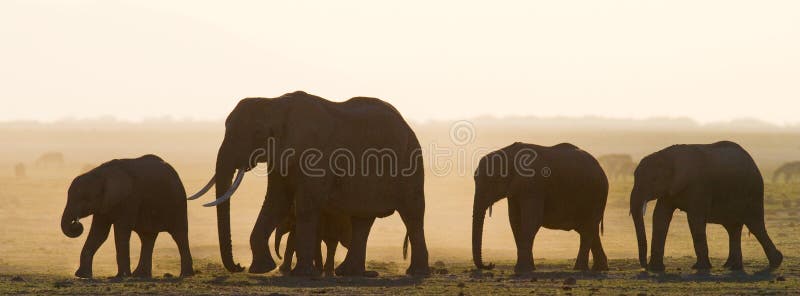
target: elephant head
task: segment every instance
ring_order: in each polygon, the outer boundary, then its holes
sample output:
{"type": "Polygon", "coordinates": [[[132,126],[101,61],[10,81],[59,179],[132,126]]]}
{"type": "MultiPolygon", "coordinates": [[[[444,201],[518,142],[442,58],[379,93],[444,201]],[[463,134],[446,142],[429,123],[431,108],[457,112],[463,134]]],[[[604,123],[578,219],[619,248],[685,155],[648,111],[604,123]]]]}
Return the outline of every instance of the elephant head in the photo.
{"type": "Polygon", "coordinates": [[[473,208],[472,245],[473,260],[476,267],[480,269],[492,269],[494,264],[485,265],[482,260],[482,237],[485,215],[488,208],[491,216],[491,205],[508,195],[511,176],[509,165],[508,147],[491,153],[481,159],[474,175],[475,189],[473,208]]]}
{"type": "Polygon", "coordinates": [[[237,189],[245,173],[255,167],[257,163],[266,161],[272,165],[268,158],[275,150],[274,140],[280,136],[283,126],[286,108],[279,99],[254,98],[247,98],[240,101],[225,121],[225,135],[217,155],[215,173],[207,185],[196,194],[188,198],[193,199],[198,198],[208,191],[211,187],[215,186],[217,199],[204,206],[217,206],[218,233],[222,260],[226,269],[232,272],[243,271],[242,267],[233,261],[232,249],[230,237],[230,205],[228,201],[237,189]],[[231,183],[235,171],[235,180],[231,183]]]}
{"type": "Polygon", "coordinates": [[[79,220],[81,218],[100,213],[104,214],[109,212],[132,192],[133,185],[133,181],[130,176],[123,171],[116,163],[112,161],[75,178],[68,190],[68,199],[61,218],[61,228],[63,233],[67,236],[72,238],[80,236],[83,231],[83,227],[79,220]]]}
{"type": "Polygon", "coordinates": [[[630,198],[630,211],[635,227],[637,238],[640,264],[643,268],[647,266],[647,238],[644,223],[644,217],[646,210],[647,203],[650,201],[671,196],[683,189],[690,178],[685,170],[680,170],[674,157],[669,154],[669,150],[665,149],[645,157],[636,168],[634,174],[634,184],[630,198]]]}

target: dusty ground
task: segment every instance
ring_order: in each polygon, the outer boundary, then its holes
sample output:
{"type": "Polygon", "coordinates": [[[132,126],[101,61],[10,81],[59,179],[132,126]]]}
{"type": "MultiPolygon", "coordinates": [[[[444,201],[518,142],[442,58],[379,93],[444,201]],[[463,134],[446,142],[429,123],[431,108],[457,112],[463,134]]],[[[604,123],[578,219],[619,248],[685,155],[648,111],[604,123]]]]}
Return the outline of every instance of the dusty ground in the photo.
{"type": "MultiPolygon", "coordinates": [[[[116,133],[80,132],[66,133],[28,133],[0,130],[8,145],[0,146],[0,294],[353,294],[532,294],[623,294],[627,295],[700,294],[800,294],[800,184],[766,183],[767,228],[776,244],[786,257],[782,267],[771,273],[758,273],[766,264],[766,259],[755,238],[744,233],[743,242],[746,273],[732,273],[719,268],[728,254],[727,235],[721,226],[708,226],[712,262],[717,268],[708,275],[696,275],[689,268],[695,260],[685,215],[676,212],[667,242],[667,274],[643,274],[636,261],[636,241],[627,207],[632,180],[613,180],[605,220],[604,248],[611,259],[611,271],[599,274],[573,272],[571,268],[578,245],[578,236],[573,232],[542,230],[537,237],[534,248],[538,271],[531,276],[513,277],[512,272],[515,250],[503,200],[495,205],[493,217],[487,219],[484,238],[484,259],[498,263],[497,271],[474,272],[470,256],[470,223],[473,187],[470,169],[441,176],[428,172],[426,183],[427,208],[426,231],[432,266],[447,273],[424,278],[412,278],[402,275],[407,263],[402,260],[401,245],[405,230],[397,215],[376,221],[370,237],[368,255],[369,267],[381,272],[380,278],[323,278],[299,279],[272,273],[264,275],[231,274],[220,268],[214,210],[195,202],[189,204],[190,242],[198,276],[180,279],[166,275],[179,273],[176,245],[165,235],[160,236],[155,247],[153,280],[107,279],[116,272],[113,243],[108,240],[95,257],[94,280],[80,280],[72,277],[86,235],[70,240],[59,231],[59,220],[69,183],[85,164],[96,164],[114,157],[133,157],[148,153],[159,154],[176,167],[188,192],[200,188],[212,174],[212,161],[220,135],[219,131],[159,133],[132,132],[124,136],[116,133]],[[31,165],[37,155],[50,150],[63,151],[68,163],[61,167],[38,168],[31,165]],[[28,178],[13,177],[13,165],[18,161],[28,164],[28,178]],[[190,143],[205,143],[196,147],[190,143]]],[[[568,141],[575,143],[596,155],[615,152],[630,153],[636,158],[665,145],[662,137],[628,137],[598,134],[552,134],[523,136],[487,134],[474,144],[498,148],[515,139],[546,144],[568,141]]],[[[266,178],[249,174],[232,202],[234,256],[238,262],[247,265],[251,262],[248,238],[267,185],[266,178]]],[[[749,148],[768,178],[771,169],[783,162],[800,158],[800,137],[781,135],[725,135],[749,148]]],[[[447,142],[440,137],[446,132],[419,132],[423,145],[447,142]]],[[[684,135],[675,142],[708,142],[719,139],[720,135],[684,135]]],[[[134,235],[131,245],[131,262],[138,261],[139,241],[134,235]]],[[[340,248],[337,259],[343,258],[344,250],[340,248]]],[[[83,221],[87,227],[92,219],[83,221]]]]}
{"type": "MultiPolygon", "coordinates": [[[[734,273],[718,268],[706,275],[696,274],[687,269],[694,261],[694,257],[667,258],[671,268],[664,274],[645,273],[640,270],[634,259],[615,259],[610,262],[611,271],[602,273],[586,273],[570,271],[572,261],[540,259],[535,273],[527,276],[512,276],[513,262],[503,262],[493,271],[476,272],[468,261],[448,262],[438,262],[436,270],[440,273],[427,278],[414,278],[400,275],[404,264],[370,261],[369,268],[382,272],[380,278],[294,278],[276,274],[252,275],[244,273],[230,274],[218,264],[202,260],[196,264],[200,274],[190,278],[180,279],[166,274],[150,280],[126,279],[121,280],[104,278],[85,280],[76,279],[68,276],[48,274],[0,274],[0,291],[4,294],[39,294],[46,295],[69,294],[153,294],[244,295],[267,294],[278,295],[351,294],[394,295],[457,295],[520,294],[559,295],[718,295],[749,294],[772,295],[800,294],[800,260],[796,257],[787,258],[782,268],[774,273],[758,273],[758,269],[766,265],[761,259],[746,260],[747,272],[734,273]]],[[[177,271],[177,261],[171,260],[169,267],[177,271]]],[[[719,266],[725,261],[716,257],[713,262],[719,266]]]]}

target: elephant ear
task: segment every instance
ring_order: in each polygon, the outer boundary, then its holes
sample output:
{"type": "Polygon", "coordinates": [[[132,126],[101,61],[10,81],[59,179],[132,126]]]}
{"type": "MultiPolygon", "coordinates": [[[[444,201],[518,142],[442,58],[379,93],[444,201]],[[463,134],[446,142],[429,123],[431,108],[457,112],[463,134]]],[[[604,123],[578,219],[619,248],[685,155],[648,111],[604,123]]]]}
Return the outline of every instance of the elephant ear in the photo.
{"type": "Polygon", "coordinates": [[[694,175],[692,171],[688,166],[687,162],[690,161],[685,157],[676,157],[667,161],[667,169],[669,176],[668,180],[671,180],[671,185],[670,183],[668,194],[672,196],[680,193],[687,188],[694,175]]]}
{"type": "Polygon", "coordinates": [[[110,211],[117,205],[131,195],[133,188],[133,181],[130,175],[126,173],[120,168],[117,166],[112,165],[105,168],[102,173],[104,178],[104,188],[100,204],[100,212],[107,213],[110,211]]]}

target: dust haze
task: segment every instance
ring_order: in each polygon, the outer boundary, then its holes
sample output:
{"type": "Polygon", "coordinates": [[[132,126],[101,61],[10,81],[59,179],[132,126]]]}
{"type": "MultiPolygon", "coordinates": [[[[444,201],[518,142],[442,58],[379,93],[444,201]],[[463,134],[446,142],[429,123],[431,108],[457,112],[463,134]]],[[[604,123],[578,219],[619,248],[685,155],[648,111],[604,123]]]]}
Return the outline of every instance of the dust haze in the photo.
{"type": "MultiPolygon", "coordinates": [[[[148,120],[134,123],[105,118],[93,120],[67,120],[48,123],[26,122],[5,122],[0,124],[0,182],[0,273],[47,272],[68,276],[78,267],[78,256],[84,239],[69,239],[60,232],[59,221],[70,183],[75,176],[105,161],[116,158],[129,158],[151,153],[159,155],[175,167],[189,193],[202,187],[213,173],[216,153],[225,131],[221,121],[148,120]]],[[[800,129],[792,126],[778,126],[746,120],[715,124],[699,124],[687,119],[626,120],[595,118],[539,118],[527,117],[505,118],[483,117],[468,120],[475,132],[469,142],[453,141],[453,121],[411,122],[424,150],[436,147],[479,156],[517,141],[548,145],[569,141],[598,157],[611,154],[626,154],[636,163],[645,155],[675,143],[708,143],[720,140],[737,141],[753,155],[766,181],[766,222],[776,244],[789,256],[797,256],[800,243],[793,235],[799,231],[800,183],[776,184],[771,182],[772,171],[787,162],[800,160],[800,129]]],[[[474,163],[458,161],[458,155],[440,156],[434,164],[430,153],[425,153],[426,232],[432,260],[469,261],[474,163]]],[[[633,180],[628,171],[615,175],[606,168],[611,184],[605,216],[605,233],[602,239],[610,259],[633,258],[636,253],[636,237],[628,211],[628,199],[633,180]]],[[[250,263],[249,237],[268,185],[266,177],[248,173],[232,202],[232,237],[236,261],[250,263]]],[[[203,200],[188,204],[191,250],[196,259],[219,262],[215,209],[202,207],[203,200]]],[[[402,243],[406,230],[396,213],[387,218],[377,219],[369,237],[368,261],[402,262],[402,243]]],[[[506,200],[494,204],[493,217],[487,218],[484,234],[484,258],[488,261],[509,261],[515,259],[516,250],[507,217],[506,200]]],[[[578,233],[541,229],[533,247],[536,260],[573,259],[579,244],[578,233]]],[[[695,256],[684,213],[677,212],[668,237],[666,256],[695,256]]],[[[177,262],[178,254],[173,242],[163,233],[156,245],[153,274],[166,272],[165,262],[177,262]]],[[[105,243],[99,251],[94,262],[95,274],[113,274],[116,267],[113,243],[105,243]]],[[[720,225],[708,225],[711,258],[724,258],[727,254],[727,235],[720,225]]],[[[745,258],[763,258],[763,253],[755,238],[744,235],[743,249],[745,258]]],[[[131,239],[132,261],[138,260],[138,238],[131,239]]],[[[338,258],[343,258],[345,250],[340,249],[338,258]]]]}

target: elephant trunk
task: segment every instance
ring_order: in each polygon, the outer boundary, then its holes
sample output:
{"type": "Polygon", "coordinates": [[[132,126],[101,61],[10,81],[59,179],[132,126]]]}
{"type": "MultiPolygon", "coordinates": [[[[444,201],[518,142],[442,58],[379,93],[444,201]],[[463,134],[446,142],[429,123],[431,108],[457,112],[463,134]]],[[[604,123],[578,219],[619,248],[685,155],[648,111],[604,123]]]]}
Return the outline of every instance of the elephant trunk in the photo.
{"type": "Polygon", "coordinates": [[[80,236],[83,232],[83,228],[82,224],[78,221],[79,215],[77,210],[73,210],[69,203],[68,203],[63,212],[61,220],[61,229],[64,234],[68,237],[73,238],[80,236]]]}
{"type": "Polygon", "coordinates": [[[478,195],[476,195],[474,205],[473,214],[472,237],[472,253],[475,266],[479,269],[491,269],[495,266],[492,264],[484,265],[482,258],[482,236],[486,210],[489,207],[479,200],[478,195]]]}
{"type": "MultiPolygon", "coordinates": [[[[220,252],[223,264],[228,271],[233,272],[240,272],[244,270],[238,263],[234,263],[232,251],[230,220],[230,200],[226,200],[216,206],[218,232],[218,236],[220,248],[220,252]]],[[[226,194],[231,185],[231,181],[234,171],[234,167],[226,164],[228,163],[223,157],[224,146],[220,148],[217,160],[215,179],[215,187],[217,199],[226,194]]]]}
{"type": "Polygon", "coordinates": [[[644,210],[646,205],[646,201],[631,199],[630,211],[634,224],[637,238],[638,246],[639,261],[641,267],[646,268],[647,266],[647,239],[645,227],[644,222],[644,210]]]}

